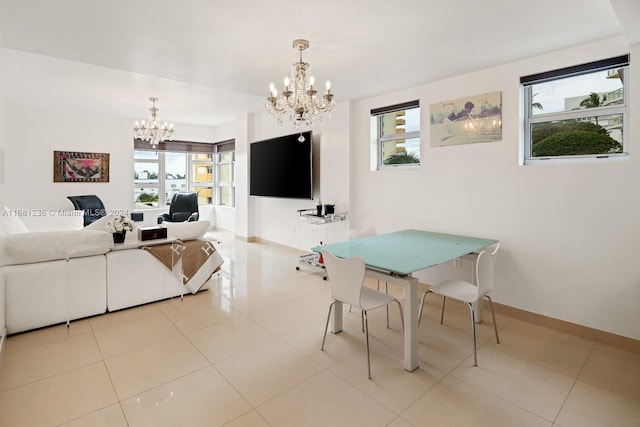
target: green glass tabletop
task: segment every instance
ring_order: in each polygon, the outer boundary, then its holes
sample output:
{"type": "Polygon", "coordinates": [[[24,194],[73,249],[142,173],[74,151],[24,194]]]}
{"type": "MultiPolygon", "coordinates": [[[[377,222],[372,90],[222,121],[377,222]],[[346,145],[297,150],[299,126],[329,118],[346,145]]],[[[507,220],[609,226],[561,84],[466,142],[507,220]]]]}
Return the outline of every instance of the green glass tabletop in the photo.
{"type": "Polygon", "coordinates": [[[324,247],[333,254],[341,258],[361,256],[368,267],[401,275],[408,275],[414,272],[425,269],[473,252],[477,252],[490,245],[498,242],[495,240],[417,230],[405,230],[396,232],[366,237],[312,248],[316,252],[320,252],[324,247]]]}

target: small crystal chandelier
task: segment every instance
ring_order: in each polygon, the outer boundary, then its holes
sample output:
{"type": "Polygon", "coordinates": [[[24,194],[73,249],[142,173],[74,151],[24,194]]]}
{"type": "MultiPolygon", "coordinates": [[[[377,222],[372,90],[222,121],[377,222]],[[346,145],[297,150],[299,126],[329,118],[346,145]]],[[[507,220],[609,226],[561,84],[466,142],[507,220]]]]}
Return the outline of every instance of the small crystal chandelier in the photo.
{"type": "Polygon", "coordinates": [[[140,125],[136,120],[134,128],[134,139],[139,139],[150,142],[154,148],[161,142],[165,140],[171,140],[174,133],[173,124],[168,124],[165,122],[161,125],[159,125],[156,119],[156,115],[158,110],[155,106],[155,102],[159,99],[155,97],[151,97],[148,99],[152,102],[152,106],[150,109],[151,115],[149,120],[146,124],[143,119],[140,125]]]}
{"type": "Polygon", "coordinates": [[[293,47],[300,52],[300,61],[293,64],[290,81],[289,77],[284,77],[284,91],[279,95],[273,83],[270,84],[270,95],[266,101],[266,107],[269,113],[277,118],[279,124],[283,123],[283,118],[288,118],[296,129],[302,127],[311,128],[315,119],[322,123],[326,114],[327,118],[335,107],[330,87],[330,82],[326,81],[326,91],[320,100],[317,96],[317,92],[314,86],[314,77],[310,75],[310,65],[302,60],[302,51],[309,47],[309,41],[302,39],[293,40],[293,47]]]}

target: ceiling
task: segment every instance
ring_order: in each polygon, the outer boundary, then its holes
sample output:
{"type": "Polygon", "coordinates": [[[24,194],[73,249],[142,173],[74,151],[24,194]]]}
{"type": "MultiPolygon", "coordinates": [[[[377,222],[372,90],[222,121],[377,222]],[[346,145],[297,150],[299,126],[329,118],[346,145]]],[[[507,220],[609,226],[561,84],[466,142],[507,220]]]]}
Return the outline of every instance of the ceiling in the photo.
{"type": "Polygon", "coordinates": [[[78,106],[106,113],[144,118],[150,105],[148,96],[158,96],[159,119],[187,123],[214,125],[231,121],[237,114],[262,110],[271,80],[278,88],[298,56],[291,43],[296,38],[307,38],[312,46],[303,54],[318,82],[331,80],[336,102],[371,96],[423,84],[587,42],[615,36],[625,36],[631,45],[640,43],[640,0],[482,0],[435,1],[431,0],[327,0],[303,3],[298,0],[180,0],[0,0],[0,46],[5,46],[5,98],[34,104],[61,108],[78,106]]]}

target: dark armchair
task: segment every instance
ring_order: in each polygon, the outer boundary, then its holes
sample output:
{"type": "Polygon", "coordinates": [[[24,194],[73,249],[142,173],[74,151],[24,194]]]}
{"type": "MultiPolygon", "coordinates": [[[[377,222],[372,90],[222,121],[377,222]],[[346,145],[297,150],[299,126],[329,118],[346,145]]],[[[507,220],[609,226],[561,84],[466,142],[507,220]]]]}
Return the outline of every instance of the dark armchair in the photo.
{"type": "Polygon", "coordinates": [[[66,196],[72,203],[75,209],[84,211],[84,226],[86,226],[98,219],[106,215],[106,210],[102,201],[95,195],[83,195],[79,196],[66,196]]]}
{"type": "Polygon", "coordinates": [[[164,213],[158,216],[158,223],[167,222],[177,222],[198,221],[199,217],[198,202],[198,194],[195,192],[191,192],[187,193],[174,193],[170,206],[169,213],[164,213]]]}

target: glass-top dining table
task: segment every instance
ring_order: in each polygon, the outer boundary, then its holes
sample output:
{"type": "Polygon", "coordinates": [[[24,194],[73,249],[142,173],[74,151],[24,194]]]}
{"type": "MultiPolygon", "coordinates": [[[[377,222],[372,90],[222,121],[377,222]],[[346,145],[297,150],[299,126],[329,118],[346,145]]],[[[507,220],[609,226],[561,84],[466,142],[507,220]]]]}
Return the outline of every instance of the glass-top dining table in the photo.
{"type": "MultiPolygon", "coordinates": [[[[498,240],[409,229],[325,245],[312,248],[313,252],[321,252],[324,248],[339,258],[360,257],[365,261],[368,276],[403,287],[404,305],[404,368],[408,371],[414,371],[418,366],[418,311],[419,307],[418,280],[413,274],[417,272],[472,253],[478,252],[491,245],[495,244],[498,240]]],[[[343,311],[341,303],[335,303],[330,330],[334,333],[342,331],[342,320],[343,311]]]]}

